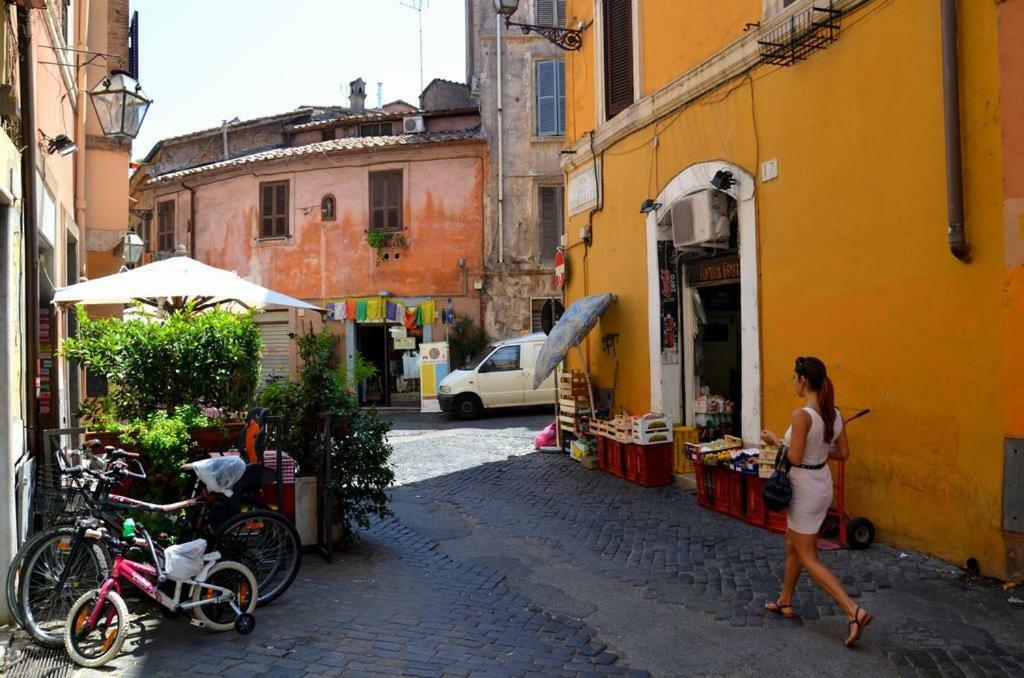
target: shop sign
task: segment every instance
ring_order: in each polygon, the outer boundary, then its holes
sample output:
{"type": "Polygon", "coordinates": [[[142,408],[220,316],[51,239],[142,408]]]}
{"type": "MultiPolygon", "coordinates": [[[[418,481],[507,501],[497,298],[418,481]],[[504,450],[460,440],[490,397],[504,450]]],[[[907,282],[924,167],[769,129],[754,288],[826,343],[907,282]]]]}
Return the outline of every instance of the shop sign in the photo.
{"type": "Polygon", "coordinates": [[[441,412],[437,396],[437,387],[449,371],[448,361],[449,355],[448,343],[442,342],[420,344],[420,368],[421,412],[441,412]]]}
{"type": "Polygon", "coordinates": [[[740,282],[740,261],[738,255],[730,255],[716,258],[697,261],[687,264],[687,283],[692,286],[701,286],[722,283],[729,283],[740,282]]]}
{"type": "Polygon", "coordinates": [[[394,350],[414,350],[416,347],[416,341],[415,337],[394,337],[394,350]]]}
{"type": "Polygon", "coordinates": [[[558,289],[563,289],[567,278],[567,264],[565,254],[562,250],[557,250],[555,257],[555,282],[558,289]]]}
{"type": "Polygon", "coordinates": [[[679,359],[679,284],[676,251],[672,241],[664,240],[657,243],[658,250],[660,313],[661,355],[661,362],[667,364],[677,364],[679,359]]]}

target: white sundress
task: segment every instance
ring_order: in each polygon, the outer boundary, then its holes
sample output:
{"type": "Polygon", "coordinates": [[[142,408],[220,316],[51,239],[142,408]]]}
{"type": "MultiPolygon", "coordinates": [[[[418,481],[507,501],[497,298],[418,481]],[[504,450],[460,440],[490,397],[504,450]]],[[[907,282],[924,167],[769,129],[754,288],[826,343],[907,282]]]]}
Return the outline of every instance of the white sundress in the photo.
{"type": "MultiPolygon", "coordinates": [[[[788,526],[792,531],[802,534],[818,534],[833,499],[833,482],[829,465],[818,469],[792,468],[790,474],[793,493],[788,509],[788,526]]],[[[825,424],[820,414],[811,407],[804,407],[804,411],[808,412],[812,422],[808,435],[802,463],[806,465],[816,465],[826,461],[843,429],[842,418],[837,408],[832,441],[826,442],[824,436],[825,424]]],[[[785,434],[784,442],[789,447],[791,436],[791,426],[785,434]]]]}

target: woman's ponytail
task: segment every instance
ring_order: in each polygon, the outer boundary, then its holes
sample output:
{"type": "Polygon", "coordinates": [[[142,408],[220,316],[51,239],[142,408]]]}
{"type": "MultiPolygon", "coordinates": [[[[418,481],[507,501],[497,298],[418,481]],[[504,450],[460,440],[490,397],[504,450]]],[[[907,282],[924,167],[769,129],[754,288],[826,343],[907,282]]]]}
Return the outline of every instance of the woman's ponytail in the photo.
{"type": "Polygon", "coordinates": [[[835,407],[835,400],[833,384],[828,376],[825,376],[818,394],[819,404],[821,411],[821,415],[825,425],[824,436],[826,442],[832,443],[835,433],[835,422],[837,414],[835,407]]]}

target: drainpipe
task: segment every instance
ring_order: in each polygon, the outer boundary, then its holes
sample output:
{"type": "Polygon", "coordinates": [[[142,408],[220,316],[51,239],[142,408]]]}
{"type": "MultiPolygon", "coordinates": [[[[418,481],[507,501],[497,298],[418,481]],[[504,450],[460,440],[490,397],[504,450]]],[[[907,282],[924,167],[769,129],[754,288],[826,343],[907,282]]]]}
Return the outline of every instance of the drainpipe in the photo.
{"type": "Polygon", "coordinates": [[[959,78],[957,8],[956,0],[941,0],[941,31],[945,130],[948,238],[948,247],[953,256],[965,263],[970,262],[970,249],[966,241],[964,224],[960,113],[959,78]]]}
{"type": "MultiPolygon", "coordinates": [[[[76,44],[78,64],[76,79],[76,85],[78,96],[75,114],[75,141],[78,145],[79,149],[75,156],[75,220],[79,230],[81,240],[84,245],[86,225],[86,146],[87,84],[87,69],[83,63],[88,40],[89,0],[76,0],[75,16],[78,22],[76,44]]],[[[80,257],[79,267],[81,276],[87,276],[87,254],[83,245],[82,250],[84,256],[80,257]]],[[[67,284],[76,284],[78,280],[69,280],[67,284]]]]}
{"type": "Polygon", "coordinates": [[[504,233],[503,224],[503,181],[504,177],[503,164],[503,94],[502,71],[502,37],[501,15],[496,14],[496,43],[497,65],[497,165],[498,178],[497,185],[497,204],[498,210],[497,219],[499,243],[499,265],[504,263],[503,250],[504,233]]]}
{"type": "Polygon", "coordinates": [[[25,368],[26,436],[29,448],[36,455],[42,454],[42,437],[39,429],[38,402],[35,383],[37,372],[39,312],[38,267],[38,231],[35,184],[38,146],[36,142],[35,91],[35,68],[31,16],[31,10],[24,5],[18,5],[17,12],[20,93],[22,142],[24,146],[22,153],[22,201],[21,210],[24,230],[25,282],[25,368]]]}

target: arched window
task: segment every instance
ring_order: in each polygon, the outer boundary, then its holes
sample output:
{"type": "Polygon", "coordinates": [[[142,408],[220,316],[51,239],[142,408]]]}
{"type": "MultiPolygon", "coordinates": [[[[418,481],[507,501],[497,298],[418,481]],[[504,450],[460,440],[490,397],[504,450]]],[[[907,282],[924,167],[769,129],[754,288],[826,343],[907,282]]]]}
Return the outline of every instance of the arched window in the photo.
{"type": "Polygon", "coordinates": [[[331,221],[335,220],[335,198],[331,195],[327,195],[322,198],[321,205],[321,217],[322,221],[331,221]]]}

